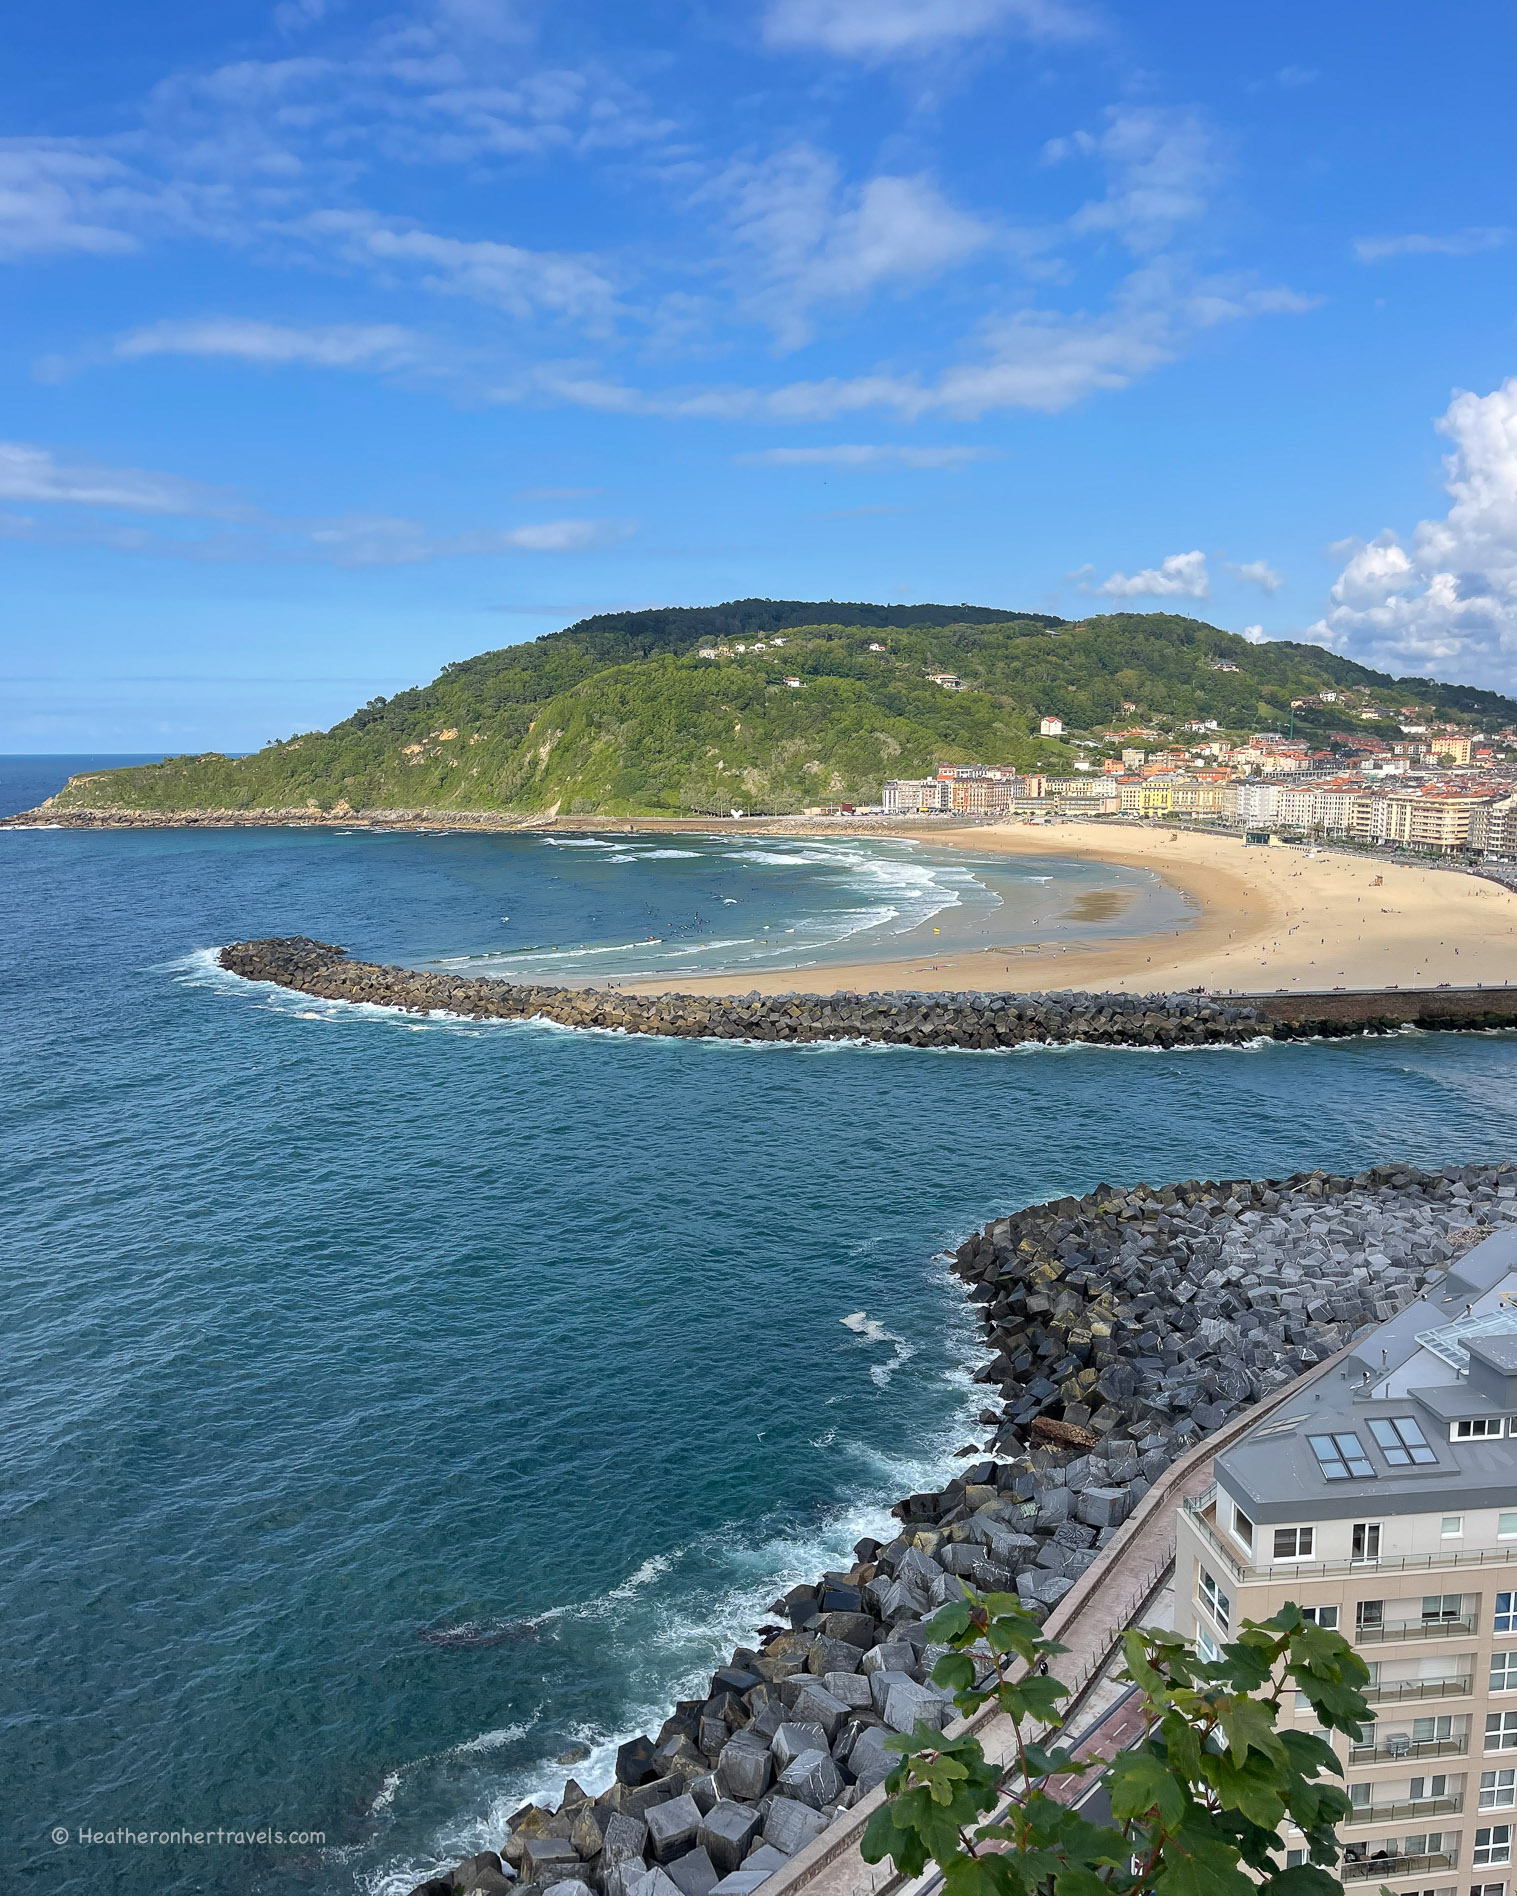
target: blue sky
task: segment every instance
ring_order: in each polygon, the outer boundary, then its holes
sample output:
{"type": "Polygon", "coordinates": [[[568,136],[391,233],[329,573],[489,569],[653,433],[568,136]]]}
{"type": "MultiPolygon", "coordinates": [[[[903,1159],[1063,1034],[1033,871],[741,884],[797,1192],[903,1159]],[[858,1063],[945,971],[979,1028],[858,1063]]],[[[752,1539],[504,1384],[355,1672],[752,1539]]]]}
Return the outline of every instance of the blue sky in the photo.
{"type": "Polygon", "coordinates": [[[1377,665],[1517,688],[1517,308],[1511,6],[1102,4],[1100,0],[424,0],[394,9],[341,0],[133,8],[60,0],[9,23],[1,155],[0,554],[6,565],[1,749],[247,749],[434,674],[440,664],[617,606],[768,596],[978,602],[1080,615],[1118,605],[1185,610],[1256,637],[1312,636],[1377,665]]]}

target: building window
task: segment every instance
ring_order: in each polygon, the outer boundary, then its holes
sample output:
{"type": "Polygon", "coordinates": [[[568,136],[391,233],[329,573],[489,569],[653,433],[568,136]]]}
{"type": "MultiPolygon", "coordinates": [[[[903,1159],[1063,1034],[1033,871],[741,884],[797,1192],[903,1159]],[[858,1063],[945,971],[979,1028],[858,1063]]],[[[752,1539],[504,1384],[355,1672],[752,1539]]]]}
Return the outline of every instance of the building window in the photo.
{"type": "Polygon", "coordinates": [[[1476,1828],[1472,1862],[1475,1866],[1507,1864],[1511,1859],[1511,1824],[1476,1828]]]}
{"type": "Polygon", "coordinates": [[[1233,1511],[1233,1532],[1242,1545],[1252,1551],[1253,1545],[1254,1525],[1250,1518],[1239,1508],[1235,1505],[1233,1511]]]}
{"type": "Polygon", "coordinates": [[[1374,1471],[1357,1436],[1353,1432],[1327,1435],[1312,1435],[1307,1438],[1326,1480],[1373,1477],[1374,1471]]]}
{"type": "Polygon", "coordinates": [[[1482,1772],[1480,1778],[1478,1806],[1481,1810],[1510,1808],[1517,1804],[1517,1770],[1505,1769],[1482,1772]]]}
{"type": "Polygon", "coordinates": [[[1441,1537],[1446,1539],[1462,1537],[1463,1529],[1463,1516],[1446,1516],[1441,1519],[1441,1537]]]}
{"type": "Polygon", "coordinates": [[[1412,1726],[1412,1743],[1441,1742],[1452,1738],[1453,1714],[1415,1719],[1412,1726]]]}
{"type": "Polygon", "coordinates": [[[1436,1465],[1437,1458],[1416,1421],[1410,1417],[1377,1418],[1369,1422],[1370,1431],[1390,1466],[1436,1465]]]}
{"type": "Polygon", "coordinates": [[[1306,1607],[1301,1609],[1304,1620],[1317,1625],[1325,1630],[1336,1630],[1339,1622],[1339,1606],[1306,1607]]]}
{"type": "Polygon", "coordinates": [[[1507,1651],[1492,1652],[1490,1667],[1490,1690],[1494,1692],[1517,1689],[1517,1652],[1507,1651]]]}
{"type": "Polygon", "coordinates": [[[1314,1548],[1314,1527],[1278,1529],[1274,1531],[1274,1558],[1278,1560],[1285,1559],[1306,1559],[1312,1556],[1314,1548]]]}
{"type": "Polygon", "coordinates": [[[1378,1560],[1380,1553],[1381,1526],[1377,1523],[1353,1523],[1351,1531],[1351,1558],[1355,1561],[1378,1560]]]}
{"type": "Polygon", "coordinates": [[[1198,1655],[1206,1664],[1216,1664],[1220,1658],[1220,1650],[1216,1644],[1203,1629],[1198,1629],[1196,1642],[1198,1655]]]}
{"type": "Polygon", "coordinates": [[[1486,1714],[1485,1750],[1489,1752],[1505,1749],[1517,1749],[1517,1710],[1486,1714]]]}
{"type": "Polygon", "coordinates": [[[1368,1808],[1372,1804],[1373,1786],[1367,1782],[1351,1784],[1348,1788],[1351,1805],[1355,1812],[1368,1808]]]}
{"type": "Polygon", "coordinates": [[[1498,1513],[1498,1538],[1517,1538],[1517,1511],[1498,1513]]]}
{"type": "Polygon", "coordinates": [[[1410,1780],[1409,1796],[1412,1802],[1428,1798],[1443,1798],[1447,1793],[1447,1774],[1437,1774],[1430,1777],[1415,1777],[1410,1780]]]}
{"type": "Polygon", "coordinates": [[[1463,1595],[1434,1595],[1423,1596],[1421,1617],[1423,1625],[1458,1623],[1463,1617],[1463,1595]]]}
{"type": "MultiPolygon", "coordinates": [[[[1505,1896],[1506,1886],[1505,1882],[1494,1883],[1488,1882],[1469,1886],[1469,1896],[1505,1896]]],[[[1433,1890],[1421,1892],[1421,1896],[1451,1896],[1451,1892],[1441,1892],[1433,1890]]]]}
{"type": "Polygon", "coordinates": [[[1451,1437],[1454,1441],[1497,1439],[1504,1434],[1504,1418],[1480,1417],[1458,1420],[1453,1425],[1451,1437]]]}
{"type": "Polygon", "coordinates": [[[1493,1629],[1497,1634],[1517,1632],[1517,1624],[1514,1624],[1514,1594],[1510,1592],[1497,1592],[1495,1599],[1494,1624],[1493,1629]]]}
{"type": "Polygon", "coordinates": [[[1355,1620],[1356,1633],[1361,1633],[1367,1629],[1373,1630],[1382,1628],[1383,1622],[1383,1602],[1379,1600],[1367,1600],[1356,1603],[1355,1620]]]}
{"type": "Polygon", "coordinates": [[[1216,1623],[1224,1633],[1230,1629],[1230,1598],[1220,1588],[1209,1572],[1202,1568],[1200,1572],[1200,1592],[1202,1600],[1216,1623]]]}

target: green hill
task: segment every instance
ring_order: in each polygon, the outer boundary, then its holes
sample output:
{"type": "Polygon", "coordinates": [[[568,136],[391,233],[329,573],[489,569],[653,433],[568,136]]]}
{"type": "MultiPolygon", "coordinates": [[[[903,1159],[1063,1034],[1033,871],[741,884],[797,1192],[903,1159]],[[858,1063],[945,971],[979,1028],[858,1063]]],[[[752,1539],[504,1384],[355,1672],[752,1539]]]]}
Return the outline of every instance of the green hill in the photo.
{"type": "Polygon", "coordinates": [[[1075,733],[1141,720],[1158,728],[1213,717],[1227,734],[1286,727],[1293,701],[1336,689],[1340,701],[1296,708],[1296,732],[1326,739],[1333,729],[1396,730],[1359,718],[1365,705],[1394,712],[1406,705],[1492,727],[1517,719],[1517,702],[1486,691],[1376,673],[1317,647],[1280,642],[1258,646],[1192,618],[1116,613],[1073,624],[1048,616],[973,607],[744,600],[717,606],[600,615],[539,639],[447,666],[432,684],[374,700],[328,731],[303,734],[238,759],[212,753],[72,779],[49,807],[77,811],[458,811],[627,815],[796,810],[828,799],[877,800],[884,779],[929,773],[939,762],[986,761],[1069,771],[1070,747],[1037,736],[1040,717],[1054,713],[1075,733]],[[926,674],[952,671],[967,688],[945,689],[926,674]]]}

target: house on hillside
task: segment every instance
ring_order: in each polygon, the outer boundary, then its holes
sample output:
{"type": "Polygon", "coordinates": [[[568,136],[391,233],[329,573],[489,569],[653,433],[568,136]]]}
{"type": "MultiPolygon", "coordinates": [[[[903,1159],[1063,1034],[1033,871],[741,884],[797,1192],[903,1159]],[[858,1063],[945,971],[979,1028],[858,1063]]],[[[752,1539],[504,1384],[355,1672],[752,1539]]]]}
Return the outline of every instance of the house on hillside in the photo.
{"type": "Polygon", "coordinates": [[[1062,719],[1056,716],[1044,716],[1040,722],[1040,734],[1044,736],[1058,736],[1063,734],[1065,728],[1062,719]]]}

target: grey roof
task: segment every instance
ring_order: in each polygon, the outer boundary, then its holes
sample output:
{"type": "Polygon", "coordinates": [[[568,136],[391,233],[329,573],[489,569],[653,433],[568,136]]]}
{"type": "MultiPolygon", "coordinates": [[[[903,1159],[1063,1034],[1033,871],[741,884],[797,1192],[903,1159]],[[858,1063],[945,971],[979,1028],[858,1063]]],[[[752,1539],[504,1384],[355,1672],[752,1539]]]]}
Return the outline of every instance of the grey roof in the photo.
{"type": "Polygon", "coordinates": [[[1450,1442],[1449,1422],[1465,1416],[1517,1415],[1517,1231],[1505,1231],[1481,1242],[1410,1305],[1360,1338],[1346,1364],[1302,1389],[1298,1400],[1285,1402],[1238,1443],[1217,1456],[1217,1480],[1259,1524],[1339,1519],[1362,1512],[1376,1517],[1517,1506],[1517,1435],[1492,1441],[1450,1442]],[[1368,1424],[1408,1416],[1417,1423],[1435,1460],[1425,1465],[1392,1465],[1368,1424]],[[1309,1437],[1354,1436],[1374,1475],[1328,1479],[1309,1437]]]}

